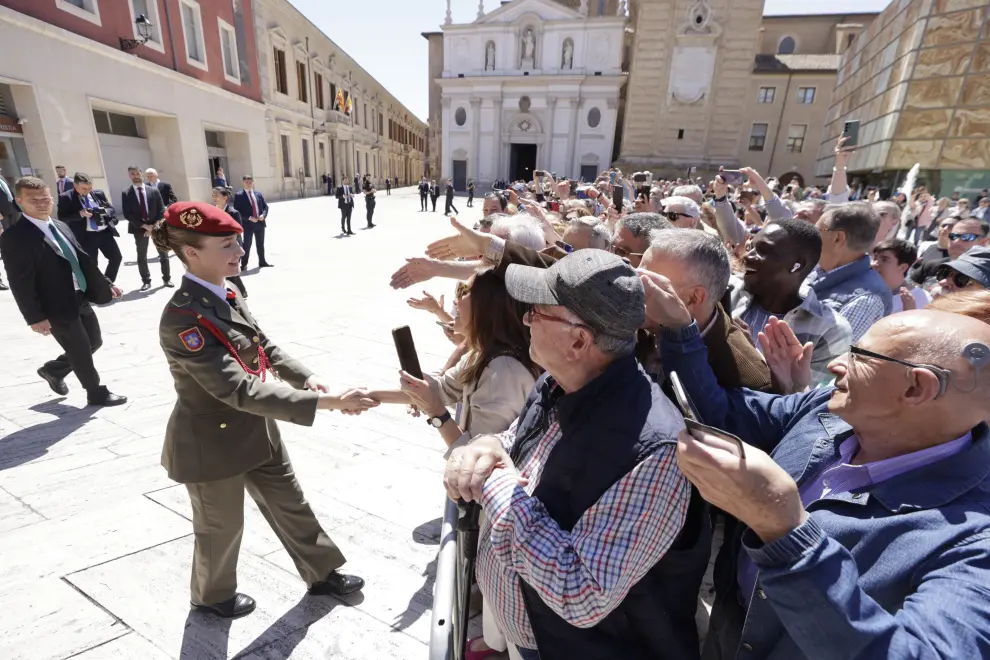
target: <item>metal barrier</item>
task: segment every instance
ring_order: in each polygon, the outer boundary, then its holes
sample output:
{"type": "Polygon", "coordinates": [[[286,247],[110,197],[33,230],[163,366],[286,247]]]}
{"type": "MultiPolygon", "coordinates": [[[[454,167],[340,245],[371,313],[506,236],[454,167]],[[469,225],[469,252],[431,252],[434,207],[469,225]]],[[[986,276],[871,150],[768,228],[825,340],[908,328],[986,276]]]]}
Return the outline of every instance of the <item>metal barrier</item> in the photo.
{"type": "Polygon", "coordinates": [[[429,648],[429,660],[463,660],[466,650],[470,600],[470,590],[473,583],[481,507],[473,503],[456,503],[448,499],[445,504],[433,597],[432,620],[429,648]]]}

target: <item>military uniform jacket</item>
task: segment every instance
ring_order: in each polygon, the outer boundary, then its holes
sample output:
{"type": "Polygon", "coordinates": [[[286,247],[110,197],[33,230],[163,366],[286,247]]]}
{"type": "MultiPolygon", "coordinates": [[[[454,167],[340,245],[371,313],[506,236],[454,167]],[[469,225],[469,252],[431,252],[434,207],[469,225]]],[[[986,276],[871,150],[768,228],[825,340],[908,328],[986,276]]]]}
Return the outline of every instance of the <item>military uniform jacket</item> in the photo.
{"type": "Polygon", "coordinates": [[[160,323],[160,341],[173,376],[178,399],[167,426],[161,462],[171,479],[181,483],[221,480],[245,473],[269,460],[281,440],[274,419],[307,426],[313,425],[319,394],[301,389],[312,372],[278,348],[261,330],[239,294],[232,300],[236,308],[203,286],[186,277],[163,313],[160,323]],[[263,371],[266,362],[270,362],[271,370],[263,371]],[[223,342],[214,332],[222,334],[223,342]]]}

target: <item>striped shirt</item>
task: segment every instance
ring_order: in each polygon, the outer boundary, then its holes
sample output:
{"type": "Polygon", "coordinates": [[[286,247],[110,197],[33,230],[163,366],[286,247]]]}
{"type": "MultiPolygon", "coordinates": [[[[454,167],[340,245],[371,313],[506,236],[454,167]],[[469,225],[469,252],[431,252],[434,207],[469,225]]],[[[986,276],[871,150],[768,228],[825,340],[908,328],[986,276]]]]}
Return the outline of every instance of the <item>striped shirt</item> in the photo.
{"type": "MultiPolygon", "coordinates": [[[[480,534],[476,568],[478,583],[505,638],[521,648],[538,648],[525,606],[519,580],[525,580],[554,612],[575,627],[593,627],[623,602],[630,589],[659,561],[678,536],[686,518],[691,487],[676,465],[676,445],[664,444],[613,485],[578,521],[570,532],[561,529],[533,493],[539,483],[546,462],[562,435],[556,412],[552,408],[543,437],[516,462],[519,473],[508,469],[496,469],[484,485],[481,502],[486,515],[480,534]],[[529,480],[525,486],[519,484],[519,475],[529,480]]],[[[513,446],[518,420],[499,437],[507,452],[513,446]]]]}

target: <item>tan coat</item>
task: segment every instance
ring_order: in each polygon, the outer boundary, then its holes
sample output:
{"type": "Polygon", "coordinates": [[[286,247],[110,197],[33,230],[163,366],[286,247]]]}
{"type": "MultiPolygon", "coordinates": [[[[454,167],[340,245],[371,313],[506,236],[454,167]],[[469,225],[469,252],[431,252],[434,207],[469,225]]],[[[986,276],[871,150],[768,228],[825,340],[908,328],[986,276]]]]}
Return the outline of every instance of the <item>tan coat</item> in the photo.
{"type": "Polygon", "coordinates": [[[300,389],[312,372],[278,348],[261,330],[239,294],[235,301],[240,312],[202,286],[184,277],[182,283],[163,313],[160,324],[160,343],[168,360],[178,398],[167,426],[161,462],[170,478],[180,483],[205,482],[226,479],[249,471],[270,460],[281,441],[274,419],[309,426],[314,423],[318,394],[300,389]],[[210,322],[226,337],[248,369],[257,369],[260,361],[258,346],[262,348],[277,372],[279,381],[269,372],[263,382],[259,376],[248,373],[216,336],[207,329],[204,321],[210,322]]]}

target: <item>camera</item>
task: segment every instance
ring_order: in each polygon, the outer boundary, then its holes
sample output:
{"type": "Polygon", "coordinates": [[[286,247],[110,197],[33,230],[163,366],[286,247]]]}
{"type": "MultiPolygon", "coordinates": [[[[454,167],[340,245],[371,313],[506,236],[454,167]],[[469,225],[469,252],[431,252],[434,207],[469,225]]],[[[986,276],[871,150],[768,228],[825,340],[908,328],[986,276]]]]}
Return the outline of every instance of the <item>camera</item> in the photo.
{"type": "Polygon", "coordinates": [[[101,228],[106,226],[108,224],[116,224],[116,218],[111,209],[100,206],[94,206],[88,210],[91,214],[91,220],[96,226],[101,228]]]}

